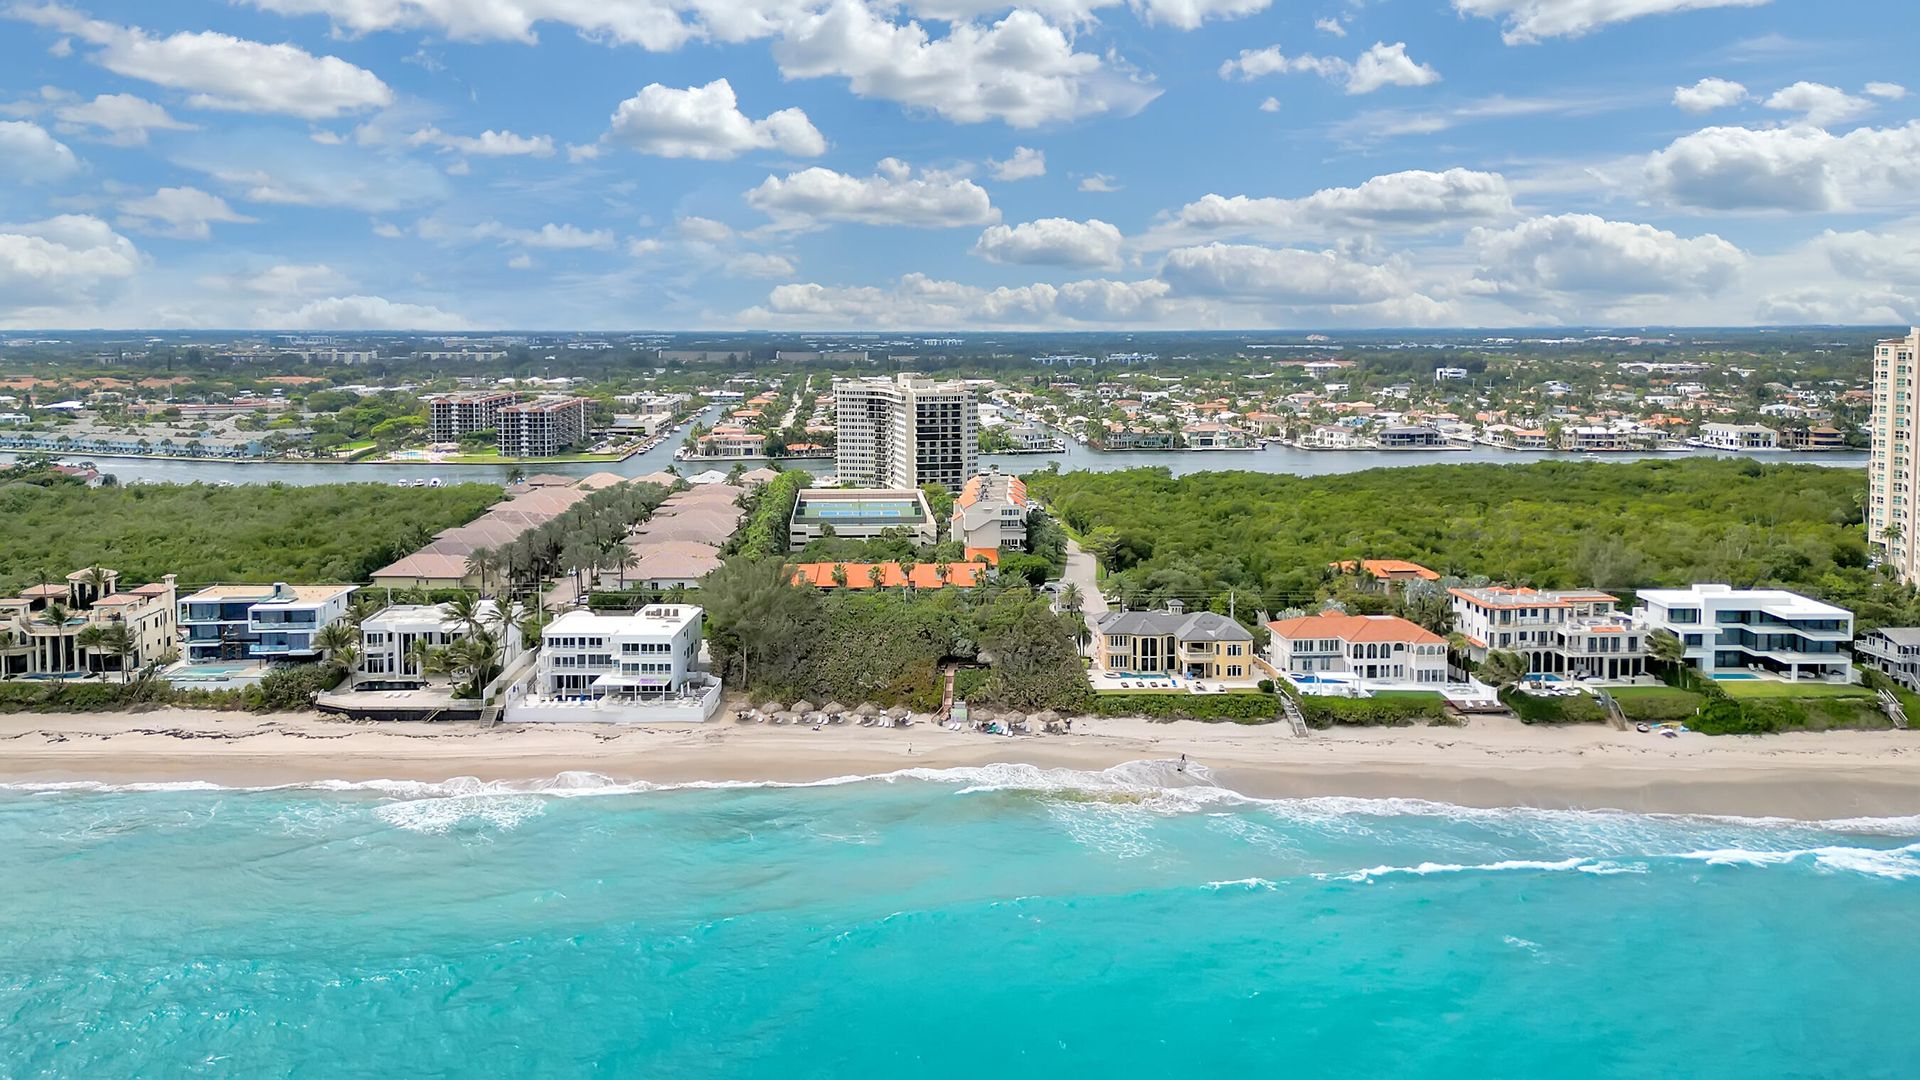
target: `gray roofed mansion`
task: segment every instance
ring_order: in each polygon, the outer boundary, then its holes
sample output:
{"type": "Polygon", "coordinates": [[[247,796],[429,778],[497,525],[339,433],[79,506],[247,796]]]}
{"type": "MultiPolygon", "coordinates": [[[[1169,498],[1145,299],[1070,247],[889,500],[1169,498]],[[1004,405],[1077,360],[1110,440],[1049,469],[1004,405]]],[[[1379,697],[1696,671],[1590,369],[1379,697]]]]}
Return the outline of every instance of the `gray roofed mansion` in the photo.
{"type": "Polygon", "coordinates": [[[1250,677],[1253,653],[1251,632],[1230,617],[1207,611],[1189,613],[1177,599],[1163,611],[1115,611],[1101,617],[1095,648],[1095,663],[1105,671],[1145,674],[1176,674],[1194,678],[1243,679],[1250,677]]]}

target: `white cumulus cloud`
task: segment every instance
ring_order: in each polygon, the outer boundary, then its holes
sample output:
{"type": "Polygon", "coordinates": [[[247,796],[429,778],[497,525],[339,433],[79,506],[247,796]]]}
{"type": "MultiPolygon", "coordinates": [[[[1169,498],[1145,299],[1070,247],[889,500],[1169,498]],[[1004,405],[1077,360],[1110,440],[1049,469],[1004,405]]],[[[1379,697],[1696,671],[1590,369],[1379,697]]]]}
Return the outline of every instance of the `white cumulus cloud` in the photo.
{"type": "Polygon", "coordinates": [[[142,266],[142,257],[134,245],[104,221],[89,215],[63,215],[39,221],[19,224],[0,223],[0,318],[15,318],[43,306],[66,305],[74,301],[91,299],[134,276],[142,266]]]}
{"type": "Polygon", "coordinates": [[[1115,225],[1095,219],[1080,221],[1063,218],[1045,218],[1012,226],[994,225],[984,231],[973,248],[974,253],[996,263],[1064,266],[1084,268],[1113,268],[1120,265],[1121,232],[1115,225]]]}
{"type": "Polygon", "coordinates": [[[161,38],[139,28],[92,19],[70,8],[50,3],[10,8],[13,16],[58,30],[95,47],[89,59],[116,74],[187,92],[189,104],[196,108],[287,115],[316,120],[390,104],[394,100],[391,89],[371,72],[333,56],[318,57],[291,44],[267,44],[212,31],[175,33],[161,38]]]}
{"type": "Polygon", "coordinates": [[[1697,114],[1734,105],[1746,100],[1748,93],[1747,88],[1741,83],[1715,77],[1706,77],[1689,86],[1677,87],[1674,91],[1672,100],[1674,105],[1687,112],[1697,114]]]}
{"type": "Polygon", "coordinates": [[[824,138],[800,108],[781,109],[758,121],[740,111],[731,82],[723,77],[703,86],[677,89],[654,83],[620,104],[613,115],[609,139],[640,151],[662,157],[727,160],[753,150],[773,150],[800,157],[818,156],[828,149],[824,138]]]}
{"type": "Polygon", "coordinates": [[[1424,86],[1439,81],[1441,77],[1437,70],[1408,56],[1404,41],[1389,45],[1378,42],[1354,60],[1308,54],[1288,56],[1276,46],[1255,50],[1243,50],[1238,57],[1224,62],[1219,69],[1220,77],[1250,80],[1271,74],[1312,73],[1343,86],[1346,93],[1353,95],[1367,94],[1388,86],[1424,86]]]}
{"type": "Polygon", "coordinates": [[[907,164],[891,157],[880,162],[876,176],[855,177],[817,166],[781,177],[771,176],[746,194],[747,203],[772,217],[783,228],[805,228],[817,223],[837,221],[924,228],[937,228],[987,224],[999,220],[986,190],[967,178],[929,171],[916,176],[907,164]]]}
{"type": "Polygon", "coordinates": [[[1122,72],[1098,54],[1077,51],[1067,33],[1032,11],[1015,10],[988,26],[966,21],[951,23],[944,37],[934,37],[916,21],[896,25],[860,0],[835,0],[826,7],[797,21],[774,46],[774,56],[786,78],[845,78],[855,95],[883,99],[936,113],[952,121],[969,124],[997,119],[1019,129],[1106,113],[1130,114],[1147,104],[1159,92],[1122,72]]]}
{"type": "Polygon", "coordinates": [[[265,310],[254,315],[254,325],[264,328],[294,330],[454,330],[472,328],[473,323],[436,307],[392,301],[383,297],[357,294],[316,299],[287,310],[265,310]]]}
{"type": "Polygon", "coordinates": [[[1608,220],[1589,214],[1563,214],[1533,218],[1505,230],[1478,228],[1468,235],[1468,244],[1479,259],[1482,280],[1524,300],[1559,304],[1576,297],[1615,300],[1639,296],[1708,295],[1724,290],[1747,263],[1746,253],[1713,233],[1687,238],[1648,225],[1608,220]]]}
{"type": "Polygon", "coordinates": [[[1044,151],[1022,146],[1015,148],[1011,156],[1005,160],[989,159],[988,165],[994,179],[1006,182],[1045,176],[1046,168],[1044,151]]]}
{"type": "Polygon", "coordinates": [[[795,264],[788,258],[779,254],[752,252],[744,252],[731,256],[723,265],[728,274],[738,277],[761,277],[765,278],[788,277],[795,273],[795,264]]]}
{"type": "Polygon", "coordinates": [[[1509,44],[1533,43],[1550,37],[1577,37],[1607,25],[1647,16],[1716,8],[1762,6],[1769,0],[1453,0],[1454,9],[1462,14],[1502,21],[1503,39],[1509,44]]]}
{"type": "Polygon", "coordinates": [[[1206,195],[1172,213],[1146,236],[1150,246],[1170,246],[1196,235],[1243,235],[1283,241],[1308,233],[1318,234],[1339,231],[1417,231],[1510,217],[1514,212],[1511,188],[1502,174],[1455,168],[1439,172],[1411,170],[1376,176],[1356,186],[1327,188],[1299,198],[1206,195]]]}
{"type": "Polygon", "coordinates": [[[1766,107],[1777,110],[1801,113],[1806,121],[1815,125],[1824,126],[1852,119],[1872,109],[1872,102],[1850,95],[1839,89],[1825,84],[1802,81],[1772,93],[1763,103],[1766,107]]]}
{"type": "Polygon", "coordinates": [[[1773,210],[1830,212],[1876,205],[1911,205],[1920,200],[1911,178],[1920,173],[1920,120],[1895,128],[1860,128],[1840,136],[1807,124],[1780,128],[1709,127],[1682,137],[1649,157],[1644,171],[1653,193],[1676,205],[1713,210],[1773,210]]]}
{"type": "Polygon", "coordinates": [[[125,146],[146,145],[153,130],[193,130],[195,126],[175,119],[159,104],[128,94],[101,94],[89,101],[64,104],[53,109],[63,131],[90,134],[112,144],[125,146]]]}
{"type": "Polygon", "coordinates": [[[30,121],[0,121],[0,175],[27,183],[57,180],[79,171],[80,163],[69,147],[59,141],[37,124],[30,121]]]}
{"type": "Polygon", "coordinates": [[[126,200],[120,204],[121,215],[118,222],[122,227],[185,239],[209,239],[213,223],[250,223],[257,220],[238,213],[221,197],[192,187],[162,187],[152,194],[126,200]]]}
{"type": "Polygon", "coordinates": [[[450,152],[479,157],[531,156],[544,158],[555,155],[555,147],[552,138],[546,135],[524,136],[508,131],[485,130],[479,136],[467,136],[451,134],[429,125],[408,136],[408,144],[415,146],[431,146],[450,152]]]}

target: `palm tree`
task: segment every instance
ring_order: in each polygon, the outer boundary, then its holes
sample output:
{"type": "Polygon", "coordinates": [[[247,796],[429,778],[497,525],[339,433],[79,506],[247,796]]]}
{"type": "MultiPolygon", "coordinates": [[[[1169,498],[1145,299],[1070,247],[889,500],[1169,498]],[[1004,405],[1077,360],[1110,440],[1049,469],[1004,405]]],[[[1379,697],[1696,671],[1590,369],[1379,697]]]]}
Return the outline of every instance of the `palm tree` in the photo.
{"type": "Polygon", "coordinates": [[[1657,629],[1648,634],[1647,645],[1651,658],[1670,671],[1685,660],[1686,645],[1678,636],[1663,629],[1657,629]]]}
{"type": "Polygon", "coordinates": [[[86,651],[88,668],[91,673],[99,674],[97,660],[104,651],[106,633],[105,628],[99,625],[89,625],[81,630],[75,637],[75,644],[86,651]]]}
{"type": "Polygon", "coordinates": [[[844,588],[849,584],[849,575],[845,563],[835,563],[831,572],[831,579],[835,585],[844,588]]]}
{"type": "Polygon", "coordinates": [[[479,601],[475,594],[462,591],[441,605],[445,620],[450,621],[464,633],[470,634],[480,629],[483,617],[479,601]]]}
{"type": "Polygon", "coordinates": [[[413,666],[423,680],[439,666],[436,648],[426,638],[417,638],[408,647],[405,660],[413,666]]]}
{"type": "Polygon", "coordinates": [[[354,628],[340,619],[323,626],[313,637],[312,644],[324,654],[327,659],[346,667],[351,667],[356,637],[354,628]]]}
{"type": "Polygon", "coordinates": [[[1080,587],[1073,583],[1066,583],[1058,592],[1058,602],[1061,609],[1077,615],[1083,610],[1084,600],[1080,587]]]}
{"type": "Polygon", "coordinates": [[[500,645],[490,632],[480,630],[467,636],[447,647],[446,658],[450,669],[456,677],[464,676],[469,680],[468,688],[473,696],[477,697],[496,672],[501,653],[500,645]]]}
{"type": "Polygon", "coordinates": [[[1526,677],[1528,666],[1526,659],[1517,652],[1506,650],[1494,650],[1488,652],[1479,669],[1479,675],[1486,682],[1496,687],[1505,687],[1521,681],[1526,677]]]}
{"type": "Polygon", "coordinates": [[[950,583],[952,574],[952,564],[944,559],[935,563],[935,570],[936,578],[944,585],[950,583]]]}
{"type": "Polygon", "coordinates": [[[876,589],[880,588],[885,576],[884,569],[877,563],[870,566],[867,572],[867,576],[870,583],[876,589]]]}
{"type": "Polygon", "coordinates": [[[107,654],[114,656],[123,683],[127,682],[129,677],[129,661],[136,652],[137,640],[124,622],[117,619],[104,629],[101,644],[107,654]]]}
{"type": "Polygon", "coordinates": [[[614,563],[620,574],[619,581],[621,590],[625,592],[627,581],[627,571],[632,569],[640,563],[642,558],[638,551],[624,544],[617,544],[614,548],[610,549],[614,563]]]}
{"type": "Polygon", "coordinates": [[[108,585],[112,578],[111,573],[103,567],[96,564],[83,571],[83,579],[91,591],[91,597],[83,607],[90,607],[100,599],[107,595],[108,585]]]}
{"type": "Polygon", "coordinates": [[[503,561],[501,556],[492,549],[484,546],[477,547],[470,552],[466,560],[466,571],[476,576],[480,595],[490,595],[487,590],[488,579],[499,572],[503,561]]]}
{"type": "Polygon", "coordinates": [[[50,602],[43,610],[41,616],[42,620],[50,625],[61,626],[66,623],[70,615],[69,611],[64,605],[57,602],[50,602]]]}
{"type": "Polygon", "coordinates": [[[514,465],[508,471],[506,475],[506,481],[508,485],[518,485],[524,482],[526,475],[524,468],[518,465],[514,465]]]}

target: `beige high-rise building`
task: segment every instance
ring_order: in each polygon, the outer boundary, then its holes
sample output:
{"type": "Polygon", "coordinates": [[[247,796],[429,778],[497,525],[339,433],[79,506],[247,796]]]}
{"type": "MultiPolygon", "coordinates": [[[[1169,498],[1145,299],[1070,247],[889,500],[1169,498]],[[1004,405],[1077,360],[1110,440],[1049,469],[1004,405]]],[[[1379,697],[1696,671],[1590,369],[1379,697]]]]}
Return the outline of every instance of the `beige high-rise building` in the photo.
{"type": "Polygon", "coordinates": [[[1874,349],[1869,494],[1866,517],[1869,541],[1881,548],[1885,561],[1894,567],[1903,583],[1920,581],[1916,552],[1920,550],[1920,503],[1916,503],[1916,431],[1920,429],[1920,328],[1915,328],[1904,338],[1880,341],[1874,349]]]}
{"type": "Polygon", "coordinates": [[[978,414],[972,388],[960,381],[938,382],[922,376],[904,373],[894,378],[841,379],[834,382],[837,436],[836,471],[841,482],[859,486],[904,489],[937,482],[956,494],[978,468],[978,414]]]}

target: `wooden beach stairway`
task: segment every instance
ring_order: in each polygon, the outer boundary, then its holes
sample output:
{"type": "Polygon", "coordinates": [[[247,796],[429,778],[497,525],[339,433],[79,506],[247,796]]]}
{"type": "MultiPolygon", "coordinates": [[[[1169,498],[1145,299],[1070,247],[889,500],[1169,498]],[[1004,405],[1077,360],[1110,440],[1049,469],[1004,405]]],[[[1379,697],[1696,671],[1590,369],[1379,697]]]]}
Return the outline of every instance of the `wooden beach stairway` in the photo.
{"type": "Polygon", "coordinates": [[[1603,710],[1608,721],[1615,730],[1626,731],[1630,726],[1622,708],[1614,697],[1601,689],[1595,692],[1596,700],[1603,710]]]}
{"type": "Polygon", "coordinates": [[[1904,730],[1908,728],[1908,720],[1903,707],[1897,696],[1885,689],[1881,689],[1876,693],[1883,710],[1897,729],[1904,730]]]}
{"type": "Polygon", "coordinates": [[[1282,718],[1289,726],[1293,735],[1298,738],[1308,738],[1309,729],[1299,708],[1292,695],[1281,689],[1277,694],[1282,714],[1282,718]]]}

